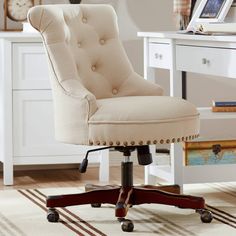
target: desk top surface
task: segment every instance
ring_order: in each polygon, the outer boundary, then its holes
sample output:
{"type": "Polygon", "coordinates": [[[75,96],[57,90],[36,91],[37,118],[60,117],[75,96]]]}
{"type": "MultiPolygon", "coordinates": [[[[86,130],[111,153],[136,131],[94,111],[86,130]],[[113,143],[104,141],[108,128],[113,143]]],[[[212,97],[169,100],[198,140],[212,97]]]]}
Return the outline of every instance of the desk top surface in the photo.
{"type": "Polygon", "coordinates": [[[162,31],[158,32],[138,32],[137,36],[138,35],[140,37],[159,38],[168,39],[177,39],[190,40],[209,41],[229,42],[236,42],[236,35],[231,35],[225,34],[219,35],[202,35],[196,34],[182,33],[175,31],[162,31]]]}
{"type": "Polygon", "coordinates": [[[22,40],[41,40],[41,35],[39,33],[35,32],[31,33],[32,32],[28,33],[24,32],[20,31],[21,32],[15,32],[13,31],[9,32],[1,31],[0,34],[0,39],[4,39],[13,41],[21,39],[22,40]]]}

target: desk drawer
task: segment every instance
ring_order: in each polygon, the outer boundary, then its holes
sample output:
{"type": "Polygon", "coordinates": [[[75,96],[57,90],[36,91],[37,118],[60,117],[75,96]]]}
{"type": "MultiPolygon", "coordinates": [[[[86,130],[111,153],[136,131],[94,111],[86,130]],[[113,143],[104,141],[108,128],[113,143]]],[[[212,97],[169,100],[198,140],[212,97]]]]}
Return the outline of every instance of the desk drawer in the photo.
{"type": "Polygon", "coordinates": [[[202,73],[212,75],[222,76],[229,77],[236,77],[236,69],[235,65],[236,59],[236,50],[220,48],[215,48],[203,47],[191,46],[177,45],[176,50],[176,69],[178,70],[198,73],[202,73]]]}
{"type": "Polygon", "coordinates": [[[50,89],[49,77],[49,73],[46,56],[44,50],[42,43],[14,43],[13,46],[13,89],[50,89]]]}
{"type": "Polygon", "coordinates": [[[171,49],[169,44],[149,43],[149,66],[152,67],[156,67],[160,68],[169,69],[170,68],[171,56],[171,49]]]}

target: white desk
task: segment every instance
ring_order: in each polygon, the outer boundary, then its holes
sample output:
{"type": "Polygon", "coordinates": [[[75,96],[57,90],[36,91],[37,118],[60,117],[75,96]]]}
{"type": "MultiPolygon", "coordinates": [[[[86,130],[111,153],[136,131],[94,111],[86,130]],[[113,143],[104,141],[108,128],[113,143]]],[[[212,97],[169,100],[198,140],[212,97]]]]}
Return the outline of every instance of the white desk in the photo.
{"type": "MultiPolygon", "coordinates": [[[[182,87],[181,72],[184,71],[225,77],[236,78],[236,36],[209,36],[182,34],[171,32],[139,32],[137,35],[144,38],[144,77],[151,80],[155,80],[155,69],[160,68],[170,70],[170,96],[182,97],[182,87]]],[[[226,165],[185,166],[183,165],[182,150],[182,146],[178,144],[171,144],[171,166],[159,166],[154,163],[145,169],[145,183],[152,184],[156,181],[156,176],[171,182],[178,184],[182,187],[186,183],[220,182],[221,181],[236,181],[236,164],[226,165]]],[[[199,110],[201,119],[235,119],[236,126],[236,113],[212,113],[210,108],[198,108],[199,110]]]]}

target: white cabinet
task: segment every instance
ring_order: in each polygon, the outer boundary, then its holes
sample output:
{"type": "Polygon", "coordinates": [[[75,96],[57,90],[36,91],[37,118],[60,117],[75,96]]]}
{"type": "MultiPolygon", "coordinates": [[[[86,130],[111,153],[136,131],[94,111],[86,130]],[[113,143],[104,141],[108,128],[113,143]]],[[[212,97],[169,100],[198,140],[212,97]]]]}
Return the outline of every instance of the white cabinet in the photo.
{"type": "MultiPolygon", "coordinates": [[[[19,165],[80,163],[85,156],[86,152],[92,147],[81,146],[68,144],[63,144],[55,141],[54,134],[54,129],[53,108],[48,69],[47,61],[41,39],[38,34],[15,33],[0,33],[0,135],[0,160],[3,164],[4,178],[4,184],[9,185],[13,184],[13,165],[19,165]]],[[[100,163],[99,177],[100,181],[108,181],[109,175],[109,162],[108,158],[109,152],[108,150],[92,153],[89,159],[90,163],[100,163]]]]}

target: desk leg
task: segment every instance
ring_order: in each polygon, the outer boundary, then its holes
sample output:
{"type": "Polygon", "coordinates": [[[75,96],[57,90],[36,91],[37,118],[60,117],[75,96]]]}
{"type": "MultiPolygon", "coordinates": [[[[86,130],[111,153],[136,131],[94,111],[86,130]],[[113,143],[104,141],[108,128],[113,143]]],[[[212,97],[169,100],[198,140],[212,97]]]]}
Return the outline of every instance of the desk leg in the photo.
{"type": "Polygon", "coordinates": [[[99,181],[102,182],[109,182],[109,149],[105,149],[105,150],[100,151],[100,155],[99,172],[99,181]]]}
{"type": "Polygon", "coordinates": [[[183,157],[182,159],[183,154],[182,147],[182,143],[178,143],[174,144],[171,144],[170,157],[171,155],[171,171],[173,180],[173,184],[175,184],[179,185],[181,194],[183,191],[183,157]]]}
{"type": "MultiPolygon", "coordinates": [[[[183,172],[183,158],[182,143],[179,143],[175,144],[171,144],[170,150],[171,162],[171,172],[174,185],[175,184],[179,185],[180,187],[181,192],[183,192],[183,182],[184,184],[183,177],[184,179],[183,172]]],[[[171,43],[172,54],[170,72],[170,95],[176,97],[181,97],[181,99],[183,94],[182,87],[182,72],[177,70],[176,69],[176,58],[175,51],[176,53],[175,47],[175,43],[173,40],[171,43]]]]}
{"type": "Polygon", "coordinates": [[[144,167],[145,169],[144,173],[145,185],[156,185],[157,181],[157,177],[152,174],[151,173],[150,168],[151,170],[151,167],[156,165],[156,145],[151,145],[149,146],[150,150],[151,155],[152,153],[153,163],[149,165],[147,165],[144,167]]]}
{"type": "MultiPolygon", "coordinates": [[[[148,39],[149,38],[144,38],[144,74],[144,78],[155,83],[155,68],[153,68],[149,67],[148,61],[149,55],[148,44],[149,46],[148,39]]],[[[145,185],[155,185],[156,183],[156,176],[152,175],[150,170],[151,166],[155,165],[155,162],[154,162],[150,165],[148,165],[144,167],[144,177],[145,185]]],[[[152,152],[153,160],[155,160],[156,152],[156,146],[154,145],[149,145],[151,154],[152,152]]]]}
{"type": "Polygon", "coordinates": [[[143,44],[144,50],[144,77],[145,79],[151,81],[155,83],[155,69],[150,67],[149,66],[148,61],[149,55],[148,44],[149,46],[148,39],[149,38],[144,38],[144,46],[143,44]]]}
{"type": "MultiPolygon", "coordinates": [[[[13,162],[10,160],[9,160],[3,163],[3,181],[4,185],[13,185],[13,162]]],[[[7,159],[11,159],[13,158],[9,158],[7,159]]]]}
{"type": "MultiPolygon", "coordinates": [[[[183,172],[183,158],[182,143],[180,143],[175,144],[171,144],[170,150],[171,162],[171,172],[173,180],[173,183],[179,185],[182,193],[183,189],[183,182],[184,184],[183,177],[184,179],[183,172]]],[[[170,72],[170,95],[173,96],[178,97],[182,97],[182,80],[181,71],[176,71],[173,66],[170,72]]]]}

